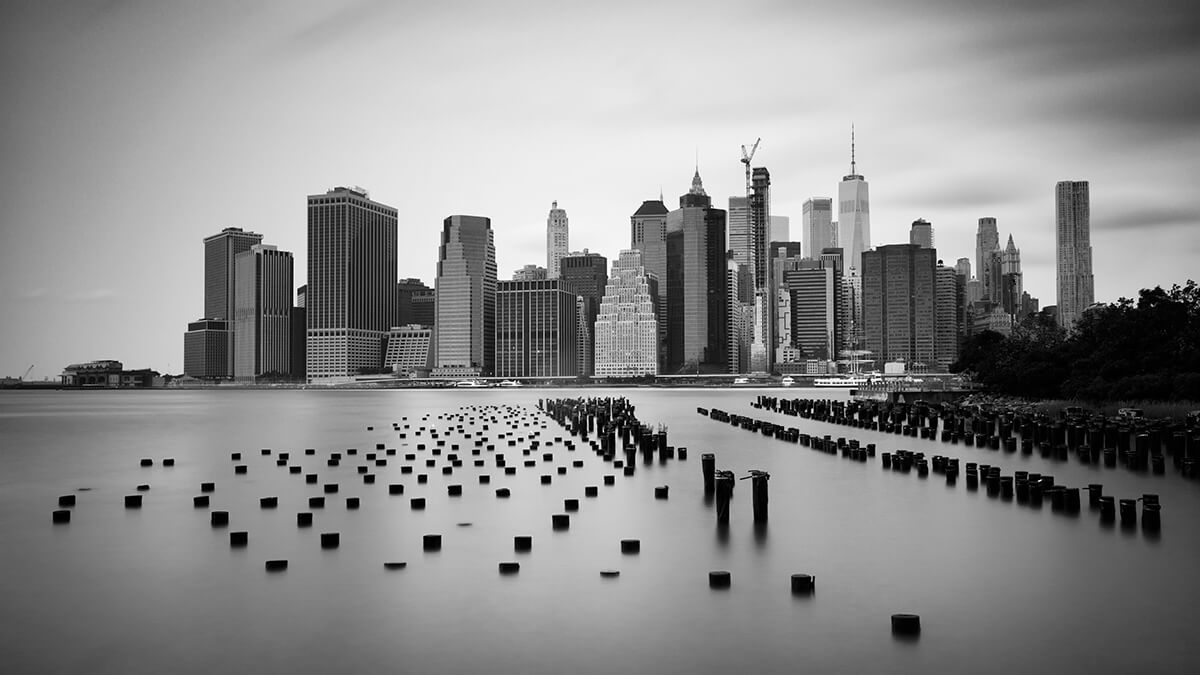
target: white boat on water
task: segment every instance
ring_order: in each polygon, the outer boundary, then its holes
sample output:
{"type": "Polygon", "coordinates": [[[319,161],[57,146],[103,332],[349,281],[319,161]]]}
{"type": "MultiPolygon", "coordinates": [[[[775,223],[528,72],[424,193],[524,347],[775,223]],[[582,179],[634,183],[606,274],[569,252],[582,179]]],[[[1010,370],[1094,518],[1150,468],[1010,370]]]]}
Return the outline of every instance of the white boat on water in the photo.
{"type": "Polygon", "coordinates": [[[486,388],[490,386],[489,384],[481,380],[467,379],[456,382],[454,386],[457,388],[486,388]]]}
{"type": "Polygon", "coordinates": [[[819,387],[848,388],[860,387],[870,383],[870,378],[863,376],[844,376],[819,377],[814,379],[814,386],[819,387]]]}
{"type": "Polygon", "coordinates": [[[781,385],[785,387],[789,387],[795,385],[795,379],[790,376],[785,376],[781,381],[781,385]]]}
{"type": "Polygon", "coordinates": [[[749,385],[750,383],[749,378],[743,377],[738,377],[733,381],[733,385],[749,385]]]}
{"type": "Polygon", "coordinates": [[[511,388],[516,387],[520,387],[524,386],[520,381],[508,380],[504,380],[499,383],[499,387],[511,388]]]}

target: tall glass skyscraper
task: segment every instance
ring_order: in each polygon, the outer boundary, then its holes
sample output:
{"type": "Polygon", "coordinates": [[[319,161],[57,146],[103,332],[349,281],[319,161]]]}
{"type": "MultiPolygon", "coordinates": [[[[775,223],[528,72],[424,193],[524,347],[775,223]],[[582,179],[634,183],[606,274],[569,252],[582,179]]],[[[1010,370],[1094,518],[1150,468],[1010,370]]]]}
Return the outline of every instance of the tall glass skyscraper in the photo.
{"type": "Polygon", "coordinates": [[[240,228],[230,227],[204,239],[205,255],[205,318],[233,320],[234,316],[235,257],[262,242],[263,235],[244,231],[240,228]]]}
{"type": "Polygon", "coordinates": [[[663,372],[727,372],[728,312],[726,304],[726,212],[713,208],[697,171],[693,178],[690,191],[679,198],[679,207],[667,215],[667,300],[668,350],[663,372]]]}
{"type": "Polygon", "coordinates": [[[435,375],[490,375],[494,374],[497,270],[494,240],[489,218],[464,215],[452,215],[444,220],[435,285],[436,295],[436,344],[435,375]]]}
{"type": "Polygon", "coordinates": [[[812,197],[804,202],[802,208],[802,238],[803,252],[808,258],[817,259],[825,248],[837,248],[837,233],[832,220],[832,199],[825,197],[812,197]]]}
{"type": "Polygon", "coordinates": [[[1060,326],[1070,330],[1082,314],[1094,301],[1094,282],[1092,268],[1092,253],[1090,243],[1090,204],[1089,183],[1085,181],[1063,181],[1056,184],[1056,225],[1058,322],[1060,326]]]}
{"type": "Polygon", "coordinates": [[[852,130],[851,164],[850,173],[844,177],[838,188],[839,210],[839,245],[844,251],[844,264],[847,269],[852,268],[860,273],[862,269],[862,253],[871,248],[869,193],[869,186],[864,177],[857,172],[853,131],[852,130]]]}
{"type": "Polygon", "coordinates": [[[307,377],[310,382],[333,382],[350,379],[364,370],[382,367],[383,346],[393,318],[397,288],[397,209],[371,200],[366,191],[359,188],[335,187],[324,194],[308,196],[308,261],[306,303],[307,339],[307,377]]]}
{"type": "Polygon", "coordinates": [[[291,330],[293,271],[293,255],[289,252],[279,250],[273,246],[259,244],[235,257],[234,378],[252,382],[264,375],[287,377],[292,375],[291,330]]]}

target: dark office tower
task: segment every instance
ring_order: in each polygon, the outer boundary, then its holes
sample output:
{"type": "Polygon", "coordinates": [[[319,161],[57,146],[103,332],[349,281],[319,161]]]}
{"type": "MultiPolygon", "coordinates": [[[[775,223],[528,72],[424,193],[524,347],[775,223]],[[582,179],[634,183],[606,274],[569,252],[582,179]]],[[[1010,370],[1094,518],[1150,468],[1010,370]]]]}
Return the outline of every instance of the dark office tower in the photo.
{"type": "Polygon", "coordinates": [[[302,285],[296,289],[296,301],[295,306],[299,308],[306,308],[307,290],[307,285],[302,285]]]}
{"type": "Polygon", "coordinates": [[[236,282],[235,286],[234,343],[234,377],[239,380],[253,382],[265,376],[269,379],[286,379],[291,376],[292,362],[291,356],[292,340],[291,322],[292,310],[293,258],[291,252],[279,251],[276,247],[258,244],[235,257],[236,282]]]}
{"type": "Polygon", "coordinates": [[[768,261],[769,255],[768,242],[771,210],[770,189],[770,176],[768,170],[762,166],[752,170],[752,191],[749,197],[749,207],[753,252],[753,260],[756,289],[765,288],[770,285],[768,261]]]}
{"type": "Polygon", "coordinates": [[[408,278],[398,281],[396,297],[397,308],[392,322],[393,327],[409,325],[433,326],[435,313],[434,290],[425,285],[419,278],[408,278]]]}
{"type": "Polygon", "coordinates": [[[910,368],[922,369],[935,365],[937,356],[937,298],[936,251],[909,244],[884,245],[863,253],[862,298],[863,328],[865,346],[878,361],[905,361],[910,368]]]}
{"type": "Polygon", "coordinates": [[[561,287],[560,280],[556,280],[502,281],[497,283],[496,296],[495,376],[500,377],[545,377],[576,376],[576,355],[577,297],[561,287]]]}
{"type": "Polygon", "coordinates": [[[289,371],[291,380],[302,382],[306,381],[307,353],[307,331],[306,308],[302,306],[296,306],[291,309],[290,334],[290,364],[289,371]]]}
{"type": "Polygon", "coordinates": [[[364,189],[337,187],[322,194],[307,197],[308,231],[308,261],[306,311],[307,329],[307,380],[314,383],[329,383],[351,379],[363,371],[382,367],[383,346],[394,315],[397,272],[397,209],[371,200],[364,189]]]}
{"type": "Polygon", "coordinates": [[[793,345],[791,296],[784,284],[784,271],[798,269],[802,260],[802,242],[776,241],[772,240],[769,245],[769,261],[771,297],[771,325],[773,364],[785,360],[794,360],[799,356],[793,345]]]}
{"type": "Polygon", "coordinates": [[[577,297],[579,327],[577,331],[577,374],[589,376],[594,375],[594,338],[595,322],[599,314],[600,304],[605,292],[608,274],[608,261],[604,256],[585,250],[581,253],[573,253],[560,259],[560,280],[563,289],[577,297]]]}
{"type": "Polygon", "coordinates": [[[235,279],[234,262],[235,256],[248,250],[253,246],[261,243],[263,235],[251,232],[246,232],[239,228],[230,227],[204,239],[205,253],[205,317],[232,321],[234,316],[234,291],[235,279]]]}
{"type": "Polygon", "coordinates": [[[668,345],[665,373],[727,372],[728,332],[726,232],[726,211],[711,208],[711,198],[706,194],[697,170],[689,192],[680,197],[678,209],[667,215],[667,329],[668,345]]]}
{"type": "Polygon", "coordinates": [[[204,380],[224,380],[233,376],[230,367],[232,363],[231,351],[233,343],[232,337],[231,320],[203,318],[197,321],[189,323],[184,342],[184,375],[204,380]]]}
{"type": "Polygon", "coordinates": [[[821,251],[827,248],[837,247],[837,232],[832,219],[832,199],[825,197],[812,197],[804,202],[802,208],[802,243],[810,258],[816,258],[821,251]]]}
{"type": "Polygon", "coordinates": [[[839,290],[841,275],[836,265],[812,260],[802,260],[794,270],[788,270],[783,273],[783,287],[788,294],[791,311],[790,335],[792,346],[803,354],[803,358],[829,360],[836,359],[841,339],[839,333],[839,290]]]}
{"type": "Polygon", "coordinates": [[[494,371],[497,268],[493,234],[489,218],[454,214],[444,220],[435,285],[436,295],[436,342],[435,375],[454,376],[492,375],[494,371]]]}
{"type": "Polygon", "coordinates": [[[999,249],[999,237],[996,218],[990,217],[983,217],[978,220],[976,263],[975,275],[982,285],[982,299],[994,301],[996,289],[991,284],[992,277],[992,253],[999,249]]]}
{"type": "Polygon", "coordinates": [[[923,219],[917,219],[912,223],[910,231],[910,244],[921,246],[923,248],[934,248],[934,238],[933,229],[930,223],[923,219]]]}
{"type": "Polygon", "coordinates": [[[958,359],[958,340],[961,329],[959,314],[960,307],[958,277],[955,268],[943,266],[939,260],[936,270],[936,339],[934,363],[939,372],[948,372],[950,365],[958,359]]]}
{"type": "Polygon", "coordinates": [[[646,200],[631,217],[631,249],[636,249],[641,252],[640,262],[645,274],[652,276],[660,287],[655,297],[658,325],[659,364],[665,364],[667,352],[667,296],[666,292],[667,274],[666,258],[667,218],[669,212],[662,200],[646,200]]]}
{"type": "Polygon", "coordinates": [[[1089,183],[1085,181],[1063,181],[1056,184],[1057,309],[1058,324],[1070,331],[1082,314],[1094,301],[1094,285],[1090,239],[1090,204],[1089,183]]]}

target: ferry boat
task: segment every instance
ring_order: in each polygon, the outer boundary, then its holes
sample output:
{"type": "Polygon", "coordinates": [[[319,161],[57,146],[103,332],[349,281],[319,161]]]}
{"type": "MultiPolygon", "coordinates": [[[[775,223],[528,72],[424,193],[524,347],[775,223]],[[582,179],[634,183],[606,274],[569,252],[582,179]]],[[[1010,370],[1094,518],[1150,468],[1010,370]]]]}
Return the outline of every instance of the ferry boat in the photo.
{"type": "Polygon", "coordinates": [[[520,387],[524,386],[520,381],[508,380],[504,380],[499,383],[499,387],[511,388],[516,387],[520,387]]]}
{"type": "Polygon", "coordinates": [[[750,380],[746,377],[739,377],[734,379],[733,385],[750,385],[750,380]]]}
{"type": "Polygon", "coordinates": [[[795,384],[795,379],[790,376],[785,376],[781,381],[781,385],[785,387],[789,387],[795,384]]]}
{"type": "Polygon", "coordinates": [[[870,378],[865,376],[849,375],[841,375],[843,376],[819,377],[814,379],[814,386],[819,387],[850,388],[860,387],[870,382],[870,378]]]}

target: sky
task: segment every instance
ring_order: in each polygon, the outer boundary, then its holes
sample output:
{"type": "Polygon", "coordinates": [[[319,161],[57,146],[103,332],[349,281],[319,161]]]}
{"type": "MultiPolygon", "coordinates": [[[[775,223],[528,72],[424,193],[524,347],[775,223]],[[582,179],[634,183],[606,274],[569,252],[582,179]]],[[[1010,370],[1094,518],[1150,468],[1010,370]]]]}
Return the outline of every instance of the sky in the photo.
{"type": "Polygon", "coordinates": [[[239,226],[296,255],[296,286],[306,279],[306,197],[340,185],[363,186],[374,200],[399,208],[399,275],[433,283],[442,220],[453,213],[491,217],[501,279],[528,262],[545,265],[545,222],[553,199],[569,213],[571,250],[591,249],[612,258],[629,245],[629,217],[644,200],[663,196],[673,208],[697,168],[717,208],[745,190],[740,148],[762,138],[754,163],[772,172],[772,213],[790,216],[797,241],[803,200],[835,193],[849,166],[851,124],[856,129],[858,170],[870,183],[872,244],[906,243],[913,219],[931,221],[940,259],[974,258],[977,218],[996,217],[1003,245],[1010,233],[1021,250],[1025,288],[1047,306],[1055,300],[1054,185],[1061,180],[1089,180],[1095,296],[1102,303],[1197,277],[1200,243],[1200,8],[1193,2],[922,0],[671,2],[330,1],[6,0],[0,12],[0,376],[55,377],[70,363],[106,358],[170,373],[182,372],[183,332],[203,311],[203,237],[239,226]]]}

